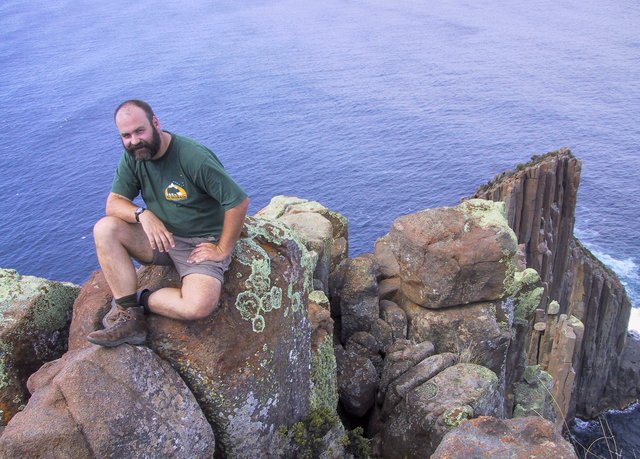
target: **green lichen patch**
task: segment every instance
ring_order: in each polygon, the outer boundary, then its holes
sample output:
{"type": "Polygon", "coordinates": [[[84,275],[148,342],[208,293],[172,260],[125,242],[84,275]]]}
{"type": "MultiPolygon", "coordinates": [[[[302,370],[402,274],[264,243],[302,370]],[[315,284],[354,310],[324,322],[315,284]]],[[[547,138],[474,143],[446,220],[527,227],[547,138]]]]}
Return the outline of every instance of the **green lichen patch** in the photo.
{"type": "Polygon", "coordinates": [[[325,436],[334,428],[340,425],[340,421],[335,410],[323,409],[316,409],[310,411],[308,416],[287,428],[281,426],[278,431],[280,437],[289,441],[292,445],[295,452],[295,457],[309,459],[318,457],[326,450],[325,436]]]}
{"type": "MultiPolygon", "coordinates": [[[[475,221],[481,228],[509,228],[506,218],[506,210],[504,202],[497,202],[481,199],[470,199],[463,202],[458,206],[467,219],[475,221]]],[[[515,233],[513,237],[515,241],[515,233]]]]}
{"type": "MultiPolygon", "coordinates": [[[[276,221],[270,221],[251,218],[247,220],[247,236],[239,240],[234,250],[234,254],[239,263],[250,268],[250,272],[245,282],[246,289],[237,295],[235,305],[243,319],[251,322],[252,330],[257,333],[263,332],[267,325],[266,313],[281,309],[283,305],[283,292],[281,287],[272,284],[272,270],[270,253],[263,245],[279,246],[286,245],[292,256],[291,261],[294,265],[291,270],[287,291],[289,303],[294,313],[302,311],[304,307],[303,296],[312,290],[314,265],[313,261],[304,245],[298,240],[293,232],[283,224],[276,221]],[[300,266],[296,266],[296,255],[299,256],[300,266]],[[302,291],[298,288],[302,278],[302,291]]],[[[283,313],[286,317],[289,313],[288,307],[283,313]]]]}
{"type": "Polygon", "coordinates": [[[461,406],[456,406],[448,409],[443,413],[442,418],[443,422],[449,427],[457,427],[465,421],[473,417],[474,412],[472,407],[468,405],[463,405],[461,406]]]}
{"type": "Polygon", "coordinates": [[[311,360],[311,379],[312,387],[310,401],[311,410],[322,410],[335,411],[338,404],[337,373],[337,366],[335,356],[333,349],[333,340],[331,336],[327,335],[322,342],[315,353],[312,353],[311,360]]]}
{"type": "Polygon", "coordinates": [[[516,304],[515,311],[515,320],[521,323],[528,322],[532,314],[540,305],[544,292],[544,288],[540,286],[541,282],[539,274],[533,268],[528,268],[523,271],[514,273],[514,282],[507,291],[507,296],[513,298],[516,304]]]}

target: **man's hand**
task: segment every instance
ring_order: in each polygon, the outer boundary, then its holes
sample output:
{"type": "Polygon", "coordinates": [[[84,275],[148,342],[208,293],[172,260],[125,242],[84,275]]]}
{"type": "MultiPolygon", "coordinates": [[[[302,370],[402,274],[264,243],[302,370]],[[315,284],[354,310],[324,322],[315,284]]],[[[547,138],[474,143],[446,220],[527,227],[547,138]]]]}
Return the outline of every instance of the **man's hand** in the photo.
{"type": "Polygon", "coordinates": [[[147,236],[152,249],[156,249],[162,252],[168,252],[170,248],[175,247],[175,244],[172,233],[167,230],[163,222],[150,211],[146,210],[140,214],[139,219],[144,231],[147,236]]]}
{"type": "Polygon", "coordinates": [[[195,249],[192,251],[187,260],[188,263],[199,263],[205,261],[222,261],[231,254],[225,253],[218,244],[206,242],[202,242],[204,243],[197,244],[195,249]]]}

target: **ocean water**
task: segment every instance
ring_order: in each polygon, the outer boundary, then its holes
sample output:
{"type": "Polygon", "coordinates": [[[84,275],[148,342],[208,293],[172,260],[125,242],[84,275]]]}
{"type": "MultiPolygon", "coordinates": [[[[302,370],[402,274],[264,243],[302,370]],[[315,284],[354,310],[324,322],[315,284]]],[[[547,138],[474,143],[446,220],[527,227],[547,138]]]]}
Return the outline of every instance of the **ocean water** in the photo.
{"type": "MultiPolygon", "coordinates": [[[[0,266],[28,274],[83,283],[97,266],[91,233],[93,224],[104,212],[104,203],[121,149],[112,120],[113,108],[125,98],[142,98],[151,103],[164,129],[192,137],[211,147],[252,198],[251,213],[265,206],[273,195],[283,194],[315,199],[349,217],[351,255],[371,252],[375,239],[386,233],[395,217],[429,207],[454,205],[496,174],[536,155],[567,145],[583,162],[575,231],[584,243],[622,278],[635,305],[640,306],[640,241],[637,236],[640,157],[640,37],[640,3],[630,0],[454,1],[449,2],[328,0],[314,3],[292,1],[124,1],[94,2],[79,0],[32,2],[6,0],[0,4],[0,173],[4,190],[0,204],[0,266]]],[[[636,308],[632,327],[640,329],[640,317],[636,308]]]]}

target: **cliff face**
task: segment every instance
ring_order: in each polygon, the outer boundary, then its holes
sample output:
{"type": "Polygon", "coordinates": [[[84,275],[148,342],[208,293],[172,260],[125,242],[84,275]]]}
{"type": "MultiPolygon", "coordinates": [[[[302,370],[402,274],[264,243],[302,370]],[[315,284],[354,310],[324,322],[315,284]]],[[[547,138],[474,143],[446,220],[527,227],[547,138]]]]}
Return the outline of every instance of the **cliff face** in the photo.
{"type": "MultiPolygon", "coordinates": [[[[566,416],[596,417],[604,409],[623,407],[638,398],[638,371],[629,372],[624,350],[630,346],[635,347],[637,339],[627,333],[631,304],[617,276],[592,255],[573,235],[576,201],[582,165],[567,148],[539,157],[534,157],[530,163],[521,166],[514,172],[505,172],[477,190],[472,197],[506,202],[507,218],[526,254],[527,266],[536,269],[541,276],[545,289],[543,306],[555,299],[559,304],[559,310],[552,313],[560,317],[575,318],[584,324],[584,334],[567,357],[575,378],[571,388],[572,396],[566,407],[566,416]]],[[[540,347],[530,356],[539,363],[548,362],[553,342],[559,339],[549,334],[557,327],[547,327],[547,339],[542,338],[536,344],[540,347]]],[[[540,324],[547,320],[548,310],[543,310],[538,313],[540,324]]]]}

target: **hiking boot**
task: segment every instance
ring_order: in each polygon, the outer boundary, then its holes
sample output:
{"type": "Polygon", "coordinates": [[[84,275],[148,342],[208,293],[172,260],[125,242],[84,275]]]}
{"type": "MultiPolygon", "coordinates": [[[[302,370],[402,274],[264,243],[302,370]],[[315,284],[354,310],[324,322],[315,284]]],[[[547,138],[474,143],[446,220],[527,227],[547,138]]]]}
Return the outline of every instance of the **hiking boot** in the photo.
{"type": "Polygon", "coordinates": [[[87,337],[88,342],[106,347],[114,347],[126,343],[134,345],[139,345],[145,343],[147,335],[147,327],[143,307],[122,308],[116,304],[117,311],[115,321],[110,327],[90,333],[87,337]]]}
{"type": "MultiPolygon", "coordinates": [[[[111,304],[111,309],[104,315],[102,319],[102,323],[104,328],[110,328],[115,322],[119,314],[119,309],[116,304],[115,299],[112,299],[111,304]]],[[[149,289],[144,289],[136,292],[136,296],[138,304],[140,305],[140,299],[142,294],[149,289]]]]}

